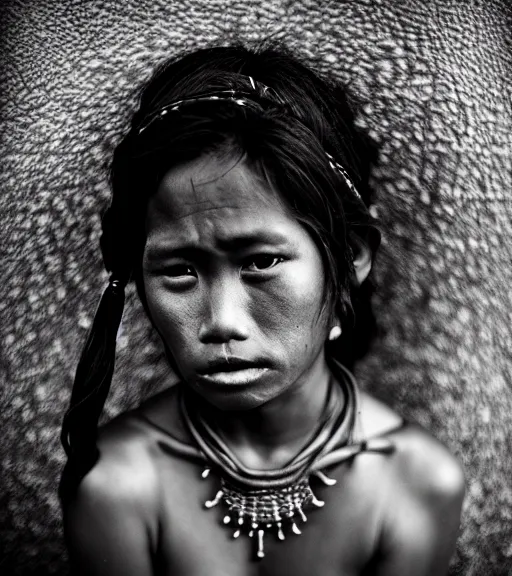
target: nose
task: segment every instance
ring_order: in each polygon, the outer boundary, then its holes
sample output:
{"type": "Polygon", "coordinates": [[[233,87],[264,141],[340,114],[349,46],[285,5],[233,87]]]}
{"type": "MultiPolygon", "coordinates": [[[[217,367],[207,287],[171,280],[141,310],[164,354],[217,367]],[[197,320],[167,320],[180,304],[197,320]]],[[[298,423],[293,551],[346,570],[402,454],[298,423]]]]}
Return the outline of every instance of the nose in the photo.
{"type": "Polygon", "coordinates": [[[200,342],[207,344],[213,343],[222,344],[235,340],[243,341],[249,339],[249,316],[247,308],[246,296],[240,284],[239,278],[223,279],[213,283],[205,293],[204,311],[198,334],[200,342]]]}

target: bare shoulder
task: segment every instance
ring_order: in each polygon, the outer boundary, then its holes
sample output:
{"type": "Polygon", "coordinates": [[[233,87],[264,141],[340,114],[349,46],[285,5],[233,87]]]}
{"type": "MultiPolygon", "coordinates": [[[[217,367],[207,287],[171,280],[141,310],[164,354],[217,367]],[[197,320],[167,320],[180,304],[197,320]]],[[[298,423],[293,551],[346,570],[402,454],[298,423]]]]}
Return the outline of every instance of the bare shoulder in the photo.
{"type": "Polygon", "coordinates": [[[97,443],[100,454],[99,460],[82,482],[81,491],[110,492],[117,499],[126,499],[135,505],[139,500],[145,510],[151,509],[152,502],[157,507],[161,480],[161,467],[162,451],[155,439],[155,429],[163,431],[179,439],[187,439],[180,420],[175,387],[162,391],[144,401],[138,408],[119,415],[99,429],[97,443]],[[156,427],[147,426],[148,421],[156,427]]]}
{"type": "Polygon", "coordinates": [[[97,445],[100,453],[99,460],[82,480],[74,498],[67,505],[76,511],[99,508],[112,514],[138,515],[142,522],[151,521],[151,510],[155,510],[158,491],[158,478],[151,452],[151,446],[140,429],[135,425],[131,413],[125,413],[99,429],[97,445]]]}
{"type": "Polygon", "coordinates": [[[363,392],[361,396],[359,419],[360,423],[360,433],[364,439],[386,435],[392,437],[396,447],[396,453],[393,460],[394,475],[408,486],[417,491],[418,496],[422,495],[429,498],[438,497],[450,497],[459,498],[464,492],[464,476],[462,467],[458,461],[442,443],[417,424],[409,424],[404,427],[400,426],[404,419],[387,405],[368,394],[363,392]]]}
{"type": "Polygon", "coordinates": [[[465,490],[464,472],[460,463],[451,453],[446,446],[418,425],[413,424],[404,429],[403,434],[397,435],[396,443],[397,449],[395,461],[395,469],[396,475],[408,488],[409,494],[429,506],[453,506],[459,509],[465,490]]]}
{"type": "Polygon", "coordinates": [[[375,489],[380,495],[380,513],[378,546],[375,560],[379,562],[375,574],[386,576],[445,574],[457,539],[465,487],[463,468],[446,446],[417,424],[409,423],[400,427],[402,419],[389,407],[368,395],[363,394],[360,413],[361,427],[369,439],[373,436],[385,436],[392,440],[395,447],[394,452],[384,459],[372,459],[374,467],[379,465],[375,489]]]}
{"type": "Polygon", "coordinates": [[[459,532],[460,519],[465,489],[463,468],[446,447],[418,425],[409,425],[399,433],[395,434],[396,451],[392,459],[391,476],[383,520],[380,543],[380,553],[386,560],[381,575],[416,574],[421,575],[446,574],[459,532]]]}
{"type": "Polygon", "coordinates": [[[100,458],[72,493],[62,503],[64,532],[73,574],[106,575],[142,576],[151,574],[151,551],[156,549],[158,538],[158,499],[159,485],[152,458],[143,435],[132,422],[129,413],[115,419],[99,431],[98,443],[100,458]]]}

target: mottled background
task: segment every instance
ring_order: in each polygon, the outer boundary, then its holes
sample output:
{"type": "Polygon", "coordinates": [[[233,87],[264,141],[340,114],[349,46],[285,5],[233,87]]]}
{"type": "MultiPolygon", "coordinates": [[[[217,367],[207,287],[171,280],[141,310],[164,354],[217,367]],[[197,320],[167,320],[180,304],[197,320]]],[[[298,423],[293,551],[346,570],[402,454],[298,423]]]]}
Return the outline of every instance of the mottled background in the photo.
{"type": "MultiPolygon", "coordinates": [[[[1,306],[0,572],[7,575],[66,574],[56,487],[63,460],[59,439],[60,420],[67,404],[77,358],[105,282],[98,246],[101,213],[108,201],[107,169],[113,148],[125,130],[136,102],[136,91],[159,63],[177,51],[240,38],[249,44],[268,35],[284,39],[308,61],[346,84],[357,106],[358,122],[380,147],[380,165],[373,173],[385,243],[377,267],[379,292],[374,302],[383,334],[358,372],[361,382],[405,414],[430,428],[465,464],[468,488],[453,575],[512,575],[512,269],[511,260],[512,204],[511,7],[505,0],[301,0],[250,0],[241,3],[230,0],[73,0],[3,1],[0,7],[0,66],[1,306]]],[[[158,346],[131,289],[119,346],[118,368],[108,406],[108,417],[131,406],[163,384],[165,373],[158,346]]]]}

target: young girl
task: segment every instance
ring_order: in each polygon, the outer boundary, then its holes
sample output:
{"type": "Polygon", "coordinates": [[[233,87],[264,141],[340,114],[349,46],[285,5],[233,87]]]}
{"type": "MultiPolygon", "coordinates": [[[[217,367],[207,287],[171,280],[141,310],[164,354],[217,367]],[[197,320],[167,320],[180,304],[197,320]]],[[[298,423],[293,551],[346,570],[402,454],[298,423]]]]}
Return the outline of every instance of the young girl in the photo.
{"type": "Polygon", "coordinates": [[[113,200],[104,220],[102,243],[105,264],[111,274],[76,374],[70,407],[63,422],[62,439],[69,459],[61,483],[65,532],[74,574],[94,575],[237,576],[251,575],[286,576],[435,576],[445,574],[456,542],[464,487],[461,468],[444,447],[418,426],[405,423],[395,412],[359,389],[349,369],[364,350],[360,334],[369,329],[367,307],[370,270],[381,237],[369,212],[367,178],[369,156],[354,128],[343,90],[314,73],[282,49],[265,48],[253,51],[238,46],[195,51],[164,66],[145,89],[130,131],[115,151],[112,170],[113,200]],[[116,335],[123,309],[123,288],[133,278],[147,314],[164,343],[169,363],[181,381],[96,431],[112,376],[116,335]]]}

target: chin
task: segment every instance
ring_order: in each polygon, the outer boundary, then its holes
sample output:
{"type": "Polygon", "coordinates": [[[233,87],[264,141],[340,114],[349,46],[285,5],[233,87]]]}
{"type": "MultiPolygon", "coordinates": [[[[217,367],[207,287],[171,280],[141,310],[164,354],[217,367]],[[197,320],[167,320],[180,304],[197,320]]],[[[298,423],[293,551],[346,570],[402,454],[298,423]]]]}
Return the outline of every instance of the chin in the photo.
{"type": "Polygon", "coordinates": [[[274,398],[267,393],[262,395],[254,391],[241,390],[215,391],[207,390],[194,386],[193,389],[208,404],[219,410],[228,412],[247,411],[258,408],[264,405],[274,398]]]}

